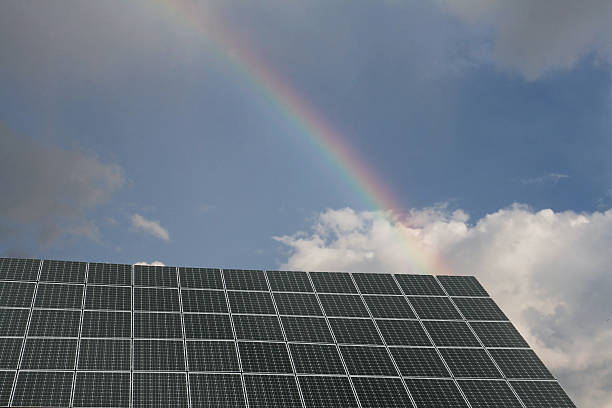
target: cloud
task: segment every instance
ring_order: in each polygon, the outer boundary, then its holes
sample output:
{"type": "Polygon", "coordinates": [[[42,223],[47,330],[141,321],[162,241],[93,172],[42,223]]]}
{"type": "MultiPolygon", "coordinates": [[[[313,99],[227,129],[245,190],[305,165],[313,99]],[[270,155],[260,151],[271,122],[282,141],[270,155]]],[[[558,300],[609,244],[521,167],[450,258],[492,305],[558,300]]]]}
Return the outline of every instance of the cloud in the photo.
{"type": "Polygon", "coordinates": [[[471,225],[464,211],[449,212],[443,207],[412,211],[405,219],[390,221],[375,212],[356,212],[351,209],[329,210],[319,214],[310,231],[274,238],[289,247],[287,262],[280,268],[303,270],[379,271],[405,273],[413,271],[411,251],[438,253],[452,272],[477,276],[580,406],[612,407],[612,392],[610,385],[612,373],[612,273],[610,268],[612,261],[612,210],[580,214],[570,211],[556,213],[551,210],[534,211],[523,205],[515,205],[484,216],[471,225]],[[397,237],[406,234],[411,235],[415,241],[410,245],[397,237]]]}
{"type": "Polygon", "coordinates": [[[159,221],[148,220],[138,214],[134,214],[131,218],[132,227],[145,233],[166,241],[169,241],[170,239],[168,231],[160,225],[159,221]]]}
{"type": "Polygon", "coordinates": [[[595,55],[610,65],[612,60],[612,2],[605,0],[588,0],[577,2],[573,0],[545,0],[541,1],[519,0],[508,1],[500,0],[439,0],[448,10],[463,20],[473,25],[490,29],[494,38],[494,59],[500,67],[518,72],[530,79],[536,79],[549,71],[572,68],[584,56],[595,55]]]}
{"type": "Polygon", "coordinates": [[[550,183],[555,184],[561,180],[569,178],[569,176],[565,174],[555,173],[550,173],[545,175],[537,177],[520,180],[522,184],[530,185],[550,183]]]}
{"type": "Polygon", "coordinates": [[[116,165],[103,163],[96,158],[75,150],[69,150],[38,144],[25,137],[15,135],[0,123],[0,190],[2,194],[0,201],[0,240],[17,238],[25,229],[32,228],[41,244],[52,244],[64,235],[76,235],[98,240],[99,230],[95,223],[87,218],[88,211],[108,201],[115,192],[123,186],[125,181],[121,167],[116,165]]]}
{"type": "Polygon", "coordinates": [[[165,264],[160,261],[154,261],[150,263],[144,262],[145,261],[140,261],[133,264],[136,265],[153,266],[165,266],[165,264]]]}

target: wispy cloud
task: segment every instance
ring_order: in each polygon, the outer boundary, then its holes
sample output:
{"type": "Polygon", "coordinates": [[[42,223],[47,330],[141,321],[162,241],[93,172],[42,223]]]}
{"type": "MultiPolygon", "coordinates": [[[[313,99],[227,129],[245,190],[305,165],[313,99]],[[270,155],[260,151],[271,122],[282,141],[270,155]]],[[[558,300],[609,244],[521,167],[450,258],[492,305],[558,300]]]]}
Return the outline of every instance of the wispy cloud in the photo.
{"type": "Polygon", "coordinates": [[[139,261],[139,262],[134,263],[134,265],[151,266],[165,266],[165,264],[160,261],[154,261],[150,263],[148,263],[143,261],[139,261]]]}
{"type": "Polygon", "coordinates": [[[139,214],[134,214],[131,218],[132,227],[145,233],[155,237],[167,241],[171,240],[168,232],[165,228],[161,226],[159,221],[148,220],[139,214]]]}
{"type": "Polygon", "coordinates": [[[549,183],[556,184],[561,180],[569,178],[569,175],[558,173],[550,173],[545,175],[537,177],[519,180],[521,184],[529,185],[544,184],[549,183]]]}

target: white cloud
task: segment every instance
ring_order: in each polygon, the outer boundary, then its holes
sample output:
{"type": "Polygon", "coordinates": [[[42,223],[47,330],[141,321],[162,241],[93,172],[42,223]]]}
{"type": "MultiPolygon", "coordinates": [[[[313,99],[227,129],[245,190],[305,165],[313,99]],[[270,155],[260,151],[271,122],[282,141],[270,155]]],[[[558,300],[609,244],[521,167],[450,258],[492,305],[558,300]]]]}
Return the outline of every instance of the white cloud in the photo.
{"type": "Polygon", "coordinates": [[[465,21],[475,25],[488,27],[492,31],[495,38],[495,61],[501,67],[519,72],[529,79],[536,79],[548,71],[572,68],[582,57],[593,54],[609,64],[612,60],[612,2],[605,0],[586,0],[582,1],[566,0],[511,0],[439,0],[449,10],[465,21]]]}
{"type": "Polygon", "coordinates": [[[569,178],[569,176],[565,174],[557,173],[550,173],[545,175],[526,179],[520,180],[521,183],[529,185],[540,184],[550,183],[555,184],[561,180],[569,178]]]}
{"type": "Polygon", "coordinates": [[[135,263],[134,264],[134,265],[153,266],[165,266],[165,264],[160,261],[154,261],[150,263],[144,262],[145,261],[140,261],[135,263]]]}
{"type": "Polygon", "coordinates": [[[287,269],[316,270],[380,271],[404,273],[412,271],[413,260],[410,251],[438,253],[453,273],[477,276],[526,338],[557,376],[580,406],[612,407],[612,296],[612,211],[579,214],[569,211],[555,213],[551,210],[533,211],[524,206],[516,205],[482,217],[473,224],[467,222],[468,216],[462,211],[448,212],[442,207],[411,212],[402,222],[389,220],[374,212],[356,212],[350,209],[328,210],[319,215],[310,232],[275,238],[290,248],[287,262],[280,267],[287,269]],[[412,243],[398,237],[411,235],[412,243]]]}
{"type": "Polygon", "coordinates": [[[134,214],[131,218],[132,227],[145,233],[166,241],[169,241],[170,239],[168,231],[160,225],[159,221],[147,220],[142,216],[138,214],[134,214]]]}

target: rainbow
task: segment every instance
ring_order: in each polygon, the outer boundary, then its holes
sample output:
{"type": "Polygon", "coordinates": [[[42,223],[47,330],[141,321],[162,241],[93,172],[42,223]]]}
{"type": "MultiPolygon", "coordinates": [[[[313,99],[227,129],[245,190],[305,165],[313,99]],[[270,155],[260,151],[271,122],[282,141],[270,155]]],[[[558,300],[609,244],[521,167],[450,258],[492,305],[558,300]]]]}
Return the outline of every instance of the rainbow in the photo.
{"type": "MultiPolygon", "coordinates": [[[[258,93],[267,99],[270,104],[301,132],[307,141],[326,158],[328,162],[342,177],[361,198],[368,207],[378,210],[391,222],[397,222],[398,218],[393,213],[403,208],[400,202],[376,174],[324,117],[292,88],[289,83],[260,57],[254,53],[224,24],[222,19],[209,8],[202,8],[205,2],[199,3],[196,8],[191,1],[181,0],[157,0],[161,11],[175,19],[183,26],[202,36],[203,41],[207,41],[221,57],[233,62],[235,67],[258,93]]],[[[419,246],[415,237],[407,230],[401,233],[401,239],[405,240],[409,256],[412,261],[411,272],[438,274],[449,274],[448,269],[440,257],[419,246]]]]}

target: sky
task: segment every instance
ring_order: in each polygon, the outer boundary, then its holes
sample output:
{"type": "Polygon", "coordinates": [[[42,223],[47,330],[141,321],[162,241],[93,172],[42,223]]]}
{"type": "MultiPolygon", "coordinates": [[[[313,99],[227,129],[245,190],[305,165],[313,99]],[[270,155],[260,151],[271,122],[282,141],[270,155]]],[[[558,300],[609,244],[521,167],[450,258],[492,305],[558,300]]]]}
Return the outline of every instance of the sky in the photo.
{"type": "Polygon", "coordinates": [[[314,0],[307,2],[271,0],[84,2],[77,1],[29,2],[6,0],[0,4],[0,256],[126,263],[141,262],[213,267],[476,274],[579,405],[612,408],[612,209],[612,25],[612,3],[604,0],[573,1],[395,0],[314,0]]]}

